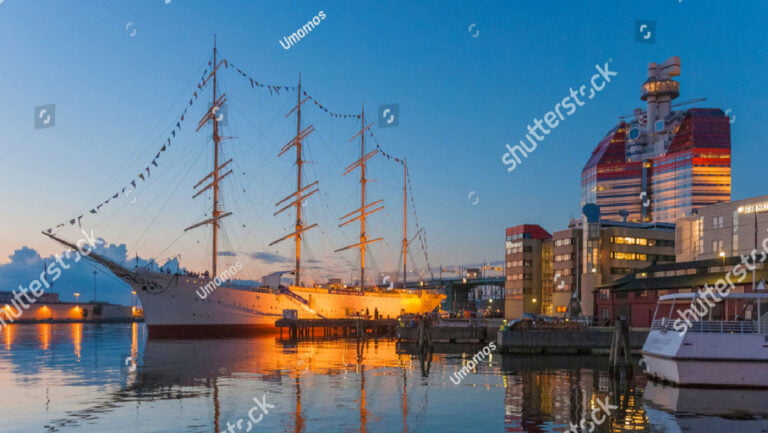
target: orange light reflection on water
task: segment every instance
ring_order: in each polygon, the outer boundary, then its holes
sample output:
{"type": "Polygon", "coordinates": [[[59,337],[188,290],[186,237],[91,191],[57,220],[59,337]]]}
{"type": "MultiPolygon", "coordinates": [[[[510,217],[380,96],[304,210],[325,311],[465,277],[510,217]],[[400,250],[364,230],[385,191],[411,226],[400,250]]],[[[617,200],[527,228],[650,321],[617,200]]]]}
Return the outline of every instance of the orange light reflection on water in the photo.
{"type": "Polygon", "coordinates": [[[81,323],[76,323],[71,325],[71,333],[73,342],[74,350],[74,354],[79,362],[81,358],[82,340],[83,324],[81,323]]]}
{"type": "Polygon", "coordinates": [[[41,348],[46,351],[49,350],[51,338],[51,330],[52,324],[39,324],[39,333],[41,344],[41,348]]]}

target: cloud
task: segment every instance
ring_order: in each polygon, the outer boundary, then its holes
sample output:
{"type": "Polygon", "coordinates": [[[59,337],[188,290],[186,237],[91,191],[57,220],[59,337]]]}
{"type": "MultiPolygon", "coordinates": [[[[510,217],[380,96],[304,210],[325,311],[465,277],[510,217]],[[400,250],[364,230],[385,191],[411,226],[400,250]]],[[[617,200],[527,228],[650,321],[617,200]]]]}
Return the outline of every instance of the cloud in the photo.
{"type": "MultiPolygon", "coordinates": [[[[81,258],[76,262],[74,254],[65,257],[62,250],[58,252],[61,261],[66,267],[57,263],[56,256],[41,257],[37,251],[27,246],[22,246],[9,256],[10,262],[0,265],[0,291],[10,291],[20,286],[27,287],[34,279],[39,279],[44,267],[54,266],[60,270],[60,275],[46,291],[57,293],[62,301],[75,301],[74,292],[82,293],[78,300],[85,303],[94,299],[94,271],[96,271],[96,296],[98,301],[127,305],[131,305],[132,299],[130,287],[104,267],[88,259],[81,258]]],[[[158,270],[161,266],[153,259],[144,259],[136,256],[128,257],[127,246],[123,244],[109,244],[99,237],[100,241],[93,251],[130,269],[139,266],[158,270]]],[[[178,256],[166,261],[162,267],[174,272],[180,269],[178,256]]],[[[54,271],[51,275],[58,274],[54,271]]]]}
{"type": "Polygon", "coordinates": [[[274,253],[266,252],[253,252],[248,254],[248,256],[256,260],[266,263],[270,264],[279,263],[287,263],[291,261],[291,260],[287,258],[274,253]]]}
{"type": "Polygon", "coordinates": [[[219,251],[218,254],[220,256],[227,256],[232,257],[237,255],[237,253],[230,251],[219,251]]]}

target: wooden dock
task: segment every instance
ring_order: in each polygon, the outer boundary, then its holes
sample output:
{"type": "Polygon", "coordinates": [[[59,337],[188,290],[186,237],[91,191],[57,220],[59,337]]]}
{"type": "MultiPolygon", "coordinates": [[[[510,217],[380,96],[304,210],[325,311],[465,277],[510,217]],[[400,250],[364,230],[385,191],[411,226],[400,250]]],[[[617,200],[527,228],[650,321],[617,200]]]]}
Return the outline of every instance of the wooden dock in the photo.
{"type": "Polygon", "coordinates": [[[359,337],[366,334],[382,336],[393,335],[395,329],[398,325],[397,319],[368,319],[358,318],[336,319],[287,319],[283,318],[275,322],[275,326],[280,329],[280,336],[283,337],[283,328],[287,328],[288,339],[313,338],[319,337],[326,338],[330,338],[339,337],[343,338],[352,337],[359,337]]]}

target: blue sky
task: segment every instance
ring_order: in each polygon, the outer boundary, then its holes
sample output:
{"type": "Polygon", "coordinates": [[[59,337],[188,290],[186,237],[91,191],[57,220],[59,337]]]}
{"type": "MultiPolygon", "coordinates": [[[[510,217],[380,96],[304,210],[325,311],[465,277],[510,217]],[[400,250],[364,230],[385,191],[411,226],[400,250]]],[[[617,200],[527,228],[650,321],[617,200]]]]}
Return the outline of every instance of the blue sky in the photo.
{"type": "MultiPolygon", "coordinates": [[[[661,62],[674,54],[682,58],[680,101],[706,97],[698,106],[732,109],[733,199],[766,194],[754,177],[762,172],[761,145],[766,133],[765,25],[768,3],[694,0],[551,2],[433,2],[187,1],[177,0],[78,2],[6,0],[0,4],[0,172],[4,205],[0,209],[0,273],[14,251],[26,246],[46,256],[60,249],[39,232],[87,211],[123,187],[148,165],[182,113],[210,56],[213,37],[216,33],[221,54],[260,82],[294,86],[301,71],[306,89],[334,112],[357,113],[364,102],[369,123],[375,121],[379,104],[400,104],[399,126],[373,131],[387,153],[408,158],[420,224],[426,227],[431,265],[503,260],[503,228],[523,223],[537,223],[552,231],[562,228],[579,212],[579,173],[594,146],[621,116],[643,105],[638,96],[648,62],[661,62]],[[559,125],[515,171],[508,173],[501,161],[505,143],[517,143],[534,117],[540,117],[608,60],[618,75],[596,97],[559,125]],[[323,10],[328,18],[287,51],[278,43],[323,10]],[[56,103],[56,127],[34,130],[34,106],[56,103]],[[655,44],[635,42],[635,20],[656,21],[655,44]],[[474,39],[467,28],[474,22],[481,33],[474,39]]],[[[222,89],[230,98],[226,135],[240,137],[225,142],[224,155],[235,158],[236,169],[224,190],[225,207],[237,215],[226,222],[222,249],[235,252],[222,263],[244,260],[252,279],[275,269],[292,251],[291,244],[267,245],[289,231],[290,216],[272,217],[274,203],[291,192],[293,175],[290,158],[277,158],[278,149],[292,137],[296,123],[282,117],[295,103],[295,93],[272,97],[266,89],[254,89],[230,68],[222,73],[222,89]]],[[[207,230],[182,234],[185,227],[203,219],[210,197],[192,198],[192,186],[210,170],[211,156],[206,134],[193,132],[209,94],[192,106],[182,129],[148,181],[135,190],[136,203],[119,199],[82,224],[113,244],[125,244],[127,256],[167,258],[180,254],[183,267],[200,270],[209,266],[207,230]]],[[[346,141],[360,128],[357,120],[333,119],[311,105],[305,109],[305,121],[318,129],[307,141],[308,180],[320,180],[321,192],[307,202],[308,221],[321,225],[308,235],[305,256],[318,280],[330,273],[348,276],[357,259],[354,251],[335,255],[331,251],[354,241],[357,227],[337,228],[337,218],[357,208],[356,181],[339,175],[357,156],[358,144],[346,141]]],[[[397,265],[400,233],[400,167],[382,158],[371,163],[371,198],[384,198],[387,209],[371,218],[370,235],[386,237],[370,251],[373,271],[392,269],[397,265]]],[[[423,253],[414,247],[415,264],[424,268],[423,253]]],[[[78,230],[61,230],[59,234],[77,240],[78,230]]]]}

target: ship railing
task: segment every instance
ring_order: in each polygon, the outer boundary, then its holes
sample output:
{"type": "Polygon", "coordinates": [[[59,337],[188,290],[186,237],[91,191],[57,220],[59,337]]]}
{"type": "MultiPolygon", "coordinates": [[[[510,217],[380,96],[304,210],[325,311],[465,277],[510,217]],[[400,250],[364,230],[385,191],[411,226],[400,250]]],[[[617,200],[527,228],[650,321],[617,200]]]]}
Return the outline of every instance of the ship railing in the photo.
{"type": "Polygon", "coordinates": [[[691,326],[688,327],[688,332],[709,333],[726,333],[749,334],[759,333],[756,321],[710,321],[706,320],[702,321],[692,322],[691,326]]]}
{"type": "MultiPolygon", "coordinates": [[[[706,333],[732,333],[743,334],[768,333],[768,324],[763,322],[760,330],[756,321],[716,321],[706,320],[686,322],[682,319],[679,320],[687,327],[687,332],[706,333]]],[[[673,326],[673,322],[658,320],[653,320],[651,327],[652,330],[672,331],[677,329],[673,326]]]]}

